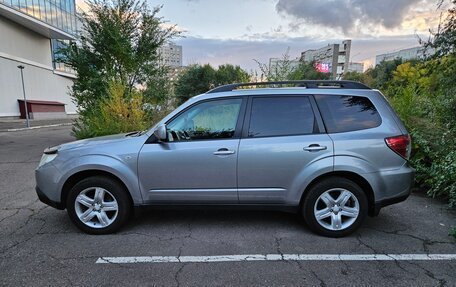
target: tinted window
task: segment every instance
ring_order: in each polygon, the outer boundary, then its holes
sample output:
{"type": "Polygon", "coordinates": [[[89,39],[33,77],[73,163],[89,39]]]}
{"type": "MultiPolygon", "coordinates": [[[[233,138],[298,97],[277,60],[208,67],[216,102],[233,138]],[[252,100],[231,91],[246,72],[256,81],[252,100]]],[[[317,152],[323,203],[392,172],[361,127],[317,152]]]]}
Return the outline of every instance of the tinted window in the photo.
{"type": "Polygon", "coordinates": [[[167,125],[168,133],[168,137],[170,141],[175,141],[209,139],[215,139],[232,138],[234,134],[239,113],[242,100],[240,99],[230,99],[228,100],[224,100],[210,101],[195,105],[178,116],[167,125]]]}
{"type": "Polygon", "coordinates": [[[253,98],[252,103],[250,122],[248,136],[251,137],[276,136],[307,134],[313,133],[315,122],[313,111],[308,97],[290,97],[280,96],[277,97],[253,98]]]}
{"type": "Polygon", "coordinates": [[[371,128],[379,126],[381,123],[381,118],[371,101],[367,97],[351,96],[321,95],[315,96],[326,127],[326,128],[329,133],[343,132],[359,130],[371,128]]]}

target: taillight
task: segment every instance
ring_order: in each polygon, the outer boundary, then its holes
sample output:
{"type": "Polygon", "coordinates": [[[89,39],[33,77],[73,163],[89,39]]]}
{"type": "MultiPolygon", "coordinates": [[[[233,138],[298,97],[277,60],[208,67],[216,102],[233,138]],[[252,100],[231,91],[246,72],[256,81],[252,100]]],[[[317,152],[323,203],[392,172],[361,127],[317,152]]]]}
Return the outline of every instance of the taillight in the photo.
{"type": "Polygon", "coordinates": [[[408,160],[410,158],[411,148],[411,139],[409,135],[399,135],[401,136],[397,136],[385,138],[385,141],[389,148],[404,158],[408,160]]]}

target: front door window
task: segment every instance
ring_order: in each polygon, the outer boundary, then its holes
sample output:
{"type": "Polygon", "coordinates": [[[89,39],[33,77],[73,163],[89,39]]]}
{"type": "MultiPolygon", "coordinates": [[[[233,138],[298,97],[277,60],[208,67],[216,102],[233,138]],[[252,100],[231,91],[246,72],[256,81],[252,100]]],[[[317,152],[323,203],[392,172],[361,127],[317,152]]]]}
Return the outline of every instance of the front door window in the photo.
{"type": "Polygon", "coordinates": [[[167,126],[169,141],[188,141],[214,139],[228,139],[233,138],[238,118],[242,100],[240,99],[227,99],[225,100],[221,100],[209,101],[198,104],[185,111],[170,122],[167,126]]]}

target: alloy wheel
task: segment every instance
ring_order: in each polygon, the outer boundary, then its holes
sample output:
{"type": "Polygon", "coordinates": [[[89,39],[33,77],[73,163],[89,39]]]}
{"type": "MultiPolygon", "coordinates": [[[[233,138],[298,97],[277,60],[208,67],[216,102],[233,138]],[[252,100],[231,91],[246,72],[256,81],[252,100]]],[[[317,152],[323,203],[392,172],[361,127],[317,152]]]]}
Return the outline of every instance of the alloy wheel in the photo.
{"type": "Polygon", "coordinates": [[[82,223],[92,228],[104,228],[112,224],[115,220],[118,214],[119,208],[116,198],[106,189],[99,187],[91,187],[81,191],[76,198],[74,204],[76,215],[82,223]]]}
{"type": "Polygon", "coordinates": [[[360,211],[360,205],[358,200],[354,194],[347,189],[339,188],[333,188],[322,193],[318,198],[314,206],[314,214],[315,218],[320,225],[329,230],[342,230],[351,226],[356,220],[360,211]]]}

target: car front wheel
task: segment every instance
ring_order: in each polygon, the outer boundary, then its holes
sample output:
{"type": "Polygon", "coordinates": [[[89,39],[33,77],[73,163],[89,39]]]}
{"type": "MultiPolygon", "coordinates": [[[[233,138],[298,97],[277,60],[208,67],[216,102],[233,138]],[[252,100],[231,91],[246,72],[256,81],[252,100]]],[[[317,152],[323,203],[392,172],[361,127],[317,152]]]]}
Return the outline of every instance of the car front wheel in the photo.
{"type": "Polygon", "coordinates": [[[120,183],[108,177],[95,176],[84,179],[76,184],[70,191],[67,200],[67,210],[71,219],[76,226],[83,231],[90,234],[107,234],[117,231],[127,220],[131,210],[131,205],[128,197],[126,191],[120,183]]]}

